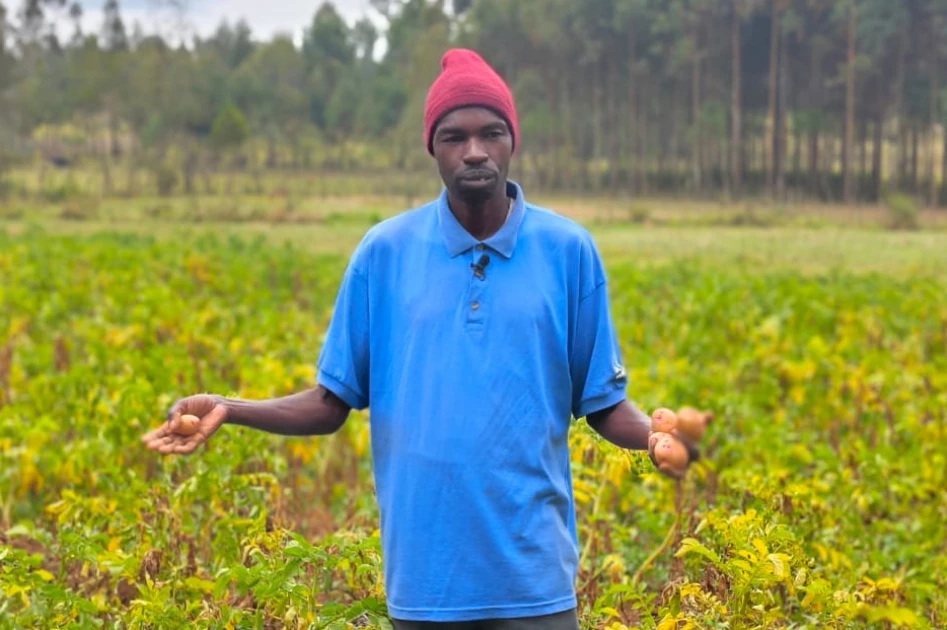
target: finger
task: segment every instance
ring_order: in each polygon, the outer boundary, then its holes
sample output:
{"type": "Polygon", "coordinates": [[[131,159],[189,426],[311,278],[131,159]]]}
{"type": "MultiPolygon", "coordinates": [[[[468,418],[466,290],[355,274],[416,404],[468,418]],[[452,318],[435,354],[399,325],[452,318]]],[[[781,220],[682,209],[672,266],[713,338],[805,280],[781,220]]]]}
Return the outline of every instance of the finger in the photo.
{"type": "Polygon", "coordinates": [[[155,450],[162,454],[170,454],[174,452],[176,445],[175,441],[163,441],[156,446],[155,450]]]}
{"type": "Polygon", "coordinates": [[[177,454],[189,454],[194,452],[199,444],[204,440],[198,436],[200,434],[196,434],[185,441],[176,443],[173,448],[173,452],[177,454]],[[199,439],[192,439],[197,438],[199,439]]]}
{"type": "Polygon", "coordinates": [[[145,442],[145,446],[153,450],[164,444],[170,443],[174,437],[166,435],[162,435],[149,440],[145,442]]]}
{"type": "Polygon", "coordinates": [[[166,422],[170,423],[174,417],[179,417],[182,411],[183,405],[183,399],[179,399],[174,403],[168,411],[166,415],[166,422]]]}
{"type": "Polygon", "coordinates": [[[156,441],[155,445],[155,449],[161,452],[173,452],[173,450],[177,445],[185,440],[184,436],[173,435],[169,435],[156,441]]]}
{"type": "Polygon", "coordinates": [[[147,443],[154,441],[156,439],[167,435],[166,426],[162,425],[146,433],[140,438],[142,442],[147,443]]]}

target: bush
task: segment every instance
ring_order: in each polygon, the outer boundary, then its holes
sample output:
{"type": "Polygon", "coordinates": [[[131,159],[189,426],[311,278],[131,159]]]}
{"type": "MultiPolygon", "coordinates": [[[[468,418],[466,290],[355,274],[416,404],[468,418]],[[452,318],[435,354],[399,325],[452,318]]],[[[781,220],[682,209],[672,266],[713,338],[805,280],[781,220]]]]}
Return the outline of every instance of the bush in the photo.
{"type": "Polygon", "coordinates": [[[919,211],[914,201],[910,196],[899,193],[891,193],[885,196],[885,203],[887,211],[887,227],[892,230],[916,230],[920,228],[919,219],[919,211]]]}
{"type": "Polygon", "coordinates": [[[41,198],[50,203],[59,203],[83,196],[83,192],[81,188],[71,176],[66,181],[56,184],[49,184],[44,187],[40,194],[41,198]]]}
{"type": "Polygon", "coordinates": [[[162,165],[157,169],[156,178],[157,189],[160,196],[167,196],[173,193],[178,183],[178,176],[175,170],[166,165],[162,165]]]}
{"type": "Polygon", "coordinates": [[[77,197],[69,200],[63,205],[58,214],[59,219],[74,221],[89,221],[99,219],[99,207],[97,202],[93,198],[77,197]]]}
{"type": "Polygon", "coordinates": [[[628,220],[634,224],[643,224],[648,222],[652,217],[652,212],[650,208],[635,205],[629,208],[628,213],[628,220]]]}
{"type": "Polygon", "coordinates": [[[0,201],[2,201],[13,197],[16,190],[16,188],[12,180],[0,175],[0,201]]]}

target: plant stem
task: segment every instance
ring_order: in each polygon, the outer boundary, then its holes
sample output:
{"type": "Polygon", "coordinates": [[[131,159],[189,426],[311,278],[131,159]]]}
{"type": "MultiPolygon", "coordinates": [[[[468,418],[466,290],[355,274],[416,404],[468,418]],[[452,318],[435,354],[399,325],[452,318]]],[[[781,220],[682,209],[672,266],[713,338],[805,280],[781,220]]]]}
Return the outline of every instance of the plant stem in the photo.
{"type": "Polygon", "coordinates": [[[661,545],[645,560],[632,577],[630,585],[635,586],[644,572],[654,561],[658,557],[667,549],[674,537],[680,524],[681,518],[681,510],[678,509],[675,521],[672,525],[661,545]]]}

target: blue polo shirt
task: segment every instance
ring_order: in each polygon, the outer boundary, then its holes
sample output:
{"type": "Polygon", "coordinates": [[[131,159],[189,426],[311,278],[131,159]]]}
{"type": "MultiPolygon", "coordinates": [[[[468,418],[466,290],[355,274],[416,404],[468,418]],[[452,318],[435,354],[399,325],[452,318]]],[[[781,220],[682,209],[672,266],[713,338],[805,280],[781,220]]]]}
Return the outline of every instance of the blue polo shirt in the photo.
{"type": "Polygon", "coordinates": [[[625,399],[626,379],[610,314],[603,266],[589,232],[575,222],[526,202],[520,185],[508,181],[508,193],[516,198],[506,222],[496,234],[480,243],[461,226],[448,207],[446,195],[373,226],[354,251],[343,278],[318,363],[318,381],[356,409],[368,408],[387,602],[390,616],[406,620],[455,621],[550,614],[574,607],[578,552],[567,437],[572,421],[625,399]],[[490,258],[481,275],[470,267],[484,255],[490,258]]]}

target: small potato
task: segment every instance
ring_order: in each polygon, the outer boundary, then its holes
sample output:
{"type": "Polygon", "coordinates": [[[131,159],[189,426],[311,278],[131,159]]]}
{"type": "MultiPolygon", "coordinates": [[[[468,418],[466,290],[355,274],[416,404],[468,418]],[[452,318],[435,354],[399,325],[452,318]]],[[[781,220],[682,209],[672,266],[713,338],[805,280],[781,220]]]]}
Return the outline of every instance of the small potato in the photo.
{"type": "Polygon", "coordinates": [[[654,454],[658,464],[659,468],[668,467],[677,471],[682,471],[686,469],[689,462],[689,457],[686,447],[679,441],[671,437],[663,437],[659,439],[654,448],[654,454]]]}
{"type": "Polygon", "coordinates": [[[180,417],[180,421],[176,428],[175,433],[179,435],[188,436],[195,434],[198,431],[200,420],[197,416],[190,414],[184,414],[180,417]]]}
{"type": "Polygon", "coordinates": [[[649,434],[648,447],[650,449],[654,449],[655,445],[661,440],[668,438],[672,438],[672,435],[669,433],[656,431],[649,434]]]}
{"type": "Polygon", "coordinates": [[[684,407],[677,411],[677,430],[692,441],[697,442],[703,437],[706,427],[709,422],[710,415],[702,412],[692,407],[684,407]]]}
{"type": "Polygon", "coordinates": [[[664,408],[658,408],[652,414],[652,430],[656,432],[671,433],[677,427],[678,421],[676,414],[672,410],[664,408]]]}

